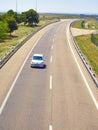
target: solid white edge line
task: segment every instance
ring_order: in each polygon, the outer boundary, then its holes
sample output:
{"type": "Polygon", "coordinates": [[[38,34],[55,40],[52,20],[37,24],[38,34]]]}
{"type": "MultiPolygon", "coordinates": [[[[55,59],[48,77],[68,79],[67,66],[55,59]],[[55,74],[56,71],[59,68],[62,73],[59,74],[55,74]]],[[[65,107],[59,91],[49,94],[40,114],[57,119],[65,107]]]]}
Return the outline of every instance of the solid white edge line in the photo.
{"type": "Polygon", "coordinates": [[[52,125],[49,125],[49,130],[53,130],[53,129],[52,125]]]}
{"type": "Polygon", "coordinates": [[[50,74],[50,90],[52,90],[52,76],[50,74]]]}
{"type": "Polygon", "coordinates": [[[11,93],[13,89],[18,78],[25,64],[31,53],[37,44],[41,37],[38,37],[40,38],[36,41],[31,50],[27,56],[20,69],[17,74],[15,79],[12,84],[10,89],[7,94],[0,108],[0,115],[1,115],[4,108],[11,93]]]}
{"type": "MultiPolygon", "coordinates": [[[[87,81],[84,75],[78,62],[73,51],[71,46],[70,43],[69,38],[68,40],[69,46],[70,48],[76,63],[82,76],[88,90],[92,98],[95,105],[98,111],[98,105],[97,101],[94,96],[87,81]]],[[[67,28],[67,30],[67,35],[69,32],[67,28]]]]}

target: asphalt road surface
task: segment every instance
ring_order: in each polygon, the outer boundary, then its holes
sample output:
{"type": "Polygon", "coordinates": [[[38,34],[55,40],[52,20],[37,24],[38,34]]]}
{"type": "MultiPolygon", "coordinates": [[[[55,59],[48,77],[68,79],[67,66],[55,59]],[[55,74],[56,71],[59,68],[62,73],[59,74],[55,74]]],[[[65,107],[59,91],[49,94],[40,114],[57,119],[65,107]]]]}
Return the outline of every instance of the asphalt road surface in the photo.
{"type": "MultiPolygon", "coordinates": [[[[98,110],[96,104],[93,100],[91,95],[88,90],[84,79],[78,66],[79,64],[82,70],[86,76],[86,80],[90,86],[93,86],[93,83],[88,75],[79,58],[75,50],[70,37],[68,33],[68,28],[70,20],[66,20],[55,24],[46,30],[36,43],[21,70],[17,78],[14,82],[12,88],[13,88],[3,107],[0,117],[0,130],[98,130],[98,110]],[[44,69],[35,68],[31,68],[30,65],[31,58],[34,53],[43,53],[47,67],[44,69]],[[76,58],[78,62],[77,66],[76,58]]],[[[96,94],[95,97],[96,100],[96,94]]]]}

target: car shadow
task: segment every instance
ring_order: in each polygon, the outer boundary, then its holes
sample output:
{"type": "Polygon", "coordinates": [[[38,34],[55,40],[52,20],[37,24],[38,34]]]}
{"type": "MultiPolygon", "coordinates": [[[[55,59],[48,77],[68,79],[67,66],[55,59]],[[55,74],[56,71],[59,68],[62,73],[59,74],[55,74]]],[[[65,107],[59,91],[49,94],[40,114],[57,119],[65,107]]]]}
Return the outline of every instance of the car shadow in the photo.
{"type": "Polygon", "coordinates": [[[33,67],[31,66],[32,69],[46,69],[47,67],[45,64],[44,67],[33,67]]]}

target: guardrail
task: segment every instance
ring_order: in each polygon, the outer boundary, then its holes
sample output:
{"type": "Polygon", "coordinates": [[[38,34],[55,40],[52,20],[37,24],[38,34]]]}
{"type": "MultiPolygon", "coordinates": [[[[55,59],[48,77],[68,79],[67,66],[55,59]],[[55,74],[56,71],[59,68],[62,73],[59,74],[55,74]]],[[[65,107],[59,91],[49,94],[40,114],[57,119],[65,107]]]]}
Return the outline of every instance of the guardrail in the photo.
{"type": "Polygon", "coordinates": [[[95,74],[93,72],[91,68],[88,64],[81,51],[78,46],[76,41],[73,36],[71,31],[71,27],[72,23],[71,22],[69,29],[71,36],[71,38],[74,44],[74,46],[78,54],[86,68],[90,75],[97,87],[98,89],[98,81],[95,74]]]}
{"type": "Polygon", "coordinates": [[[39,28],[33,32],[27,35],[22,41],[18,43],[15,47],[11,48],[11,49],[7,54],[6,53],[4,57],[0,59],[0,70],[4,65],[16,52],[21,46],[25,44],[25,42],[26,42],[36,33],[48,25],[52,23],[54,23],[55,22],[51,22],[51,23],[49,23],[39,28]]]}

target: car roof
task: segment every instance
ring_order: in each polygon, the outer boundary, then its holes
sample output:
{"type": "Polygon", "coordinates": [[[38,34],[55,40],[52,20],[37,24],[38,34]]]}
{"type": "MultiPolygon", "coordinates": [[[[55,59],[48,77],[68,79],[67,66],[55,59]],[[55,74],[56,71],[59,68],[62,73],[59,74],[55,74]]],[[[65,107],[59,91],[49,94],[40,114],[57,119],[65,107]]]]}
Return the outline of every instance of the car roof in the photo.
{"type": "Polygon", "coordinates": [[[32,56],[39,56],[43,57],[43,54],[35,54],[32,56]]]}

